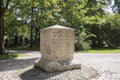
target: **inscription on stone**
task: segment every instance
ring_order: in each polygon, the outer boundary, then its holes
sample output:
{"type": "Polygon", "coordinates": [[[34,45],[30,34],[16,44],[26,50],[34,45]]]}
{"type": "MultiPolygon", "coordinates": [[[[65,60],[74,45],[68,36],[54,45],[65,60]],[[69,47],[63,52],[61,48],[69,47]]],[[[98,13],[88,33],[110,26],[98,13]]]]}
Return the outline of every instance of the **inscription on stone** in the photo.
{"type": "Polygon", "coordinates": [[[59,25],[55,25],[50,27],[49,27],[41,30],[40,39],[41,39],[40,42],[40,48],[41,56],[41,60],[36,63],[36,67],[37,66],[49,72],[50,70],[50,72],[55,71],[66,70],[76,68],[80,68],[80,65],[72,65],[72,62],[71,62],[73,58],[74,52],[74,30],[72,28],[64,27],[59,25]]]}

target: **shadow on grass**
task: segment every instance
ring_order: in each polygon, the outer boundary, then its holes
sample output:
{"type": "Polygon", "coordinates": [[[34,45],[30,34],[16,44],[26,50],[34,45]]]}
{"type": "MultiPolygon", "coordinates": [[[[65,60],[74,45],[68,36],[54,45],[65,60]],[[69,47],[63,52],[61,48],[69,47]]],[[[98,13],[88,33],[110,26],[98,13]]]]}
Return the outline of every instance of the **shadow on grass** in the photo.
{"type": "Polygon", "coordinates": [[[19,56],[17,54],[13,54],[7,55],[8,54],[4,55],[0,55],[0,60],[7,59],[15,58],[19,56]]]}
{"type": "Polygon", "coordinates": [[[16,46],[14,47],[10,47],[6,49],[9,50],[18,50],[31,51],[40,51],[40,48],[38,47],[31,47],[33,48],[27,47],[20,46],[16,46]]]}
{"type": "MultiPolygon", "coordinates": [[[[39,68],[35,67],[32,68],[25,72],[20,75],[20,78],[23,80],[45,80],[53,77],[61,74],[66,71],[56,72],[49,73],[44,71],[39,68]]],[[[54,80],[56,80],[55,78],[54,80]]],[[[51,78],[51,80],[52,80],[52,79],[51,78]]]]}

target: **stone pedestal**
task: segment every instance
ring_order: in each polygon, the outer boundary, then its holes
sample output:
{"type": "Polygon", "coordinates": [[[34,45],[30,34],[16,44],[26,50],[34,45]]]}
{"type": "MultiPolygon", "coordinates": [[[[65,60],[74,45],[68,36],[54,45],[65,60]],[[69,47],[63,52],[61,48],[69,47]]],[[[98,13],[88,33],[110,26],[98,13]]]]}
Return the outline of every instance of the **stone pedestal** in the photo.
{"type": "Polygon", "coordinates": [[[74,30],[70,28],[61,26],[59,25],[55,25],[47,28],[42,29],[40,35],[40,47],[41,57],[40,61],[39,61],[34,65],[38,67],[39,67],[44,70],[48,72],[60,71],[72,69],[81,68],[81,65],[80,64],[76,64],[73,62],[74,48],[74,30]]]}

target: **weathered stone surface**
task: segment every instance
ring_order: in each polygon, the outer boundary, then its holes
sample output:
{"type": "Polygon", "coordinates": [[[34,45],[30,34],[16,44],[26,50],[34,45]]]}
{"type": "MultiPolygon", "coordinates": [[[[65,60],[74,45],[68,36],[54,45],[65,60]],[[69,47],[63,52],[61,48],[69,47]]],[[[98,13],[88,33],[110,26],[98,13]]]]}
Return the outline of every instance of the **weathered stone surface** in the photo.
{"type": "Polygon", "coordinates": [[[80,69],[81,67],[81,65],[80,64],[76,64],[72,61],[67,60],[69,61],[50,61],[42,59],[41,60],[37,62],[36,66],[41,68],[41,69],[45,71],[50,72],[63,71],[73,69],[80,69]]]}
{"type": "Polygon", "coordinates": [[[62,61],[67,60],[71,60],[73,59],[74,47],[74,36],[73,29],[64,27],[57,25],[47,28],[46,28],[42,30],[41,31],[41,43],[40,48],[42,49],[40,49],[42,54],[42,58],[44,59],[56,61],[56,60],[59,61],[64,60],[62,61]]]}
{"type": "Polygon", "coordinates": [[[40,43],[41,59],[41,60],[37,62],[39,63],[34,64],[37,66],[41,68],[46,71],[50,72],[55,71],[67,70],[69,69],[80,68],[80,64],[73,64],[72,59],[73,61],[74,49],[74,30],[72,28],[64,27],[59,25],[55,25],[50,27],[49,27],[41,30],[41,34],[40,36],[41,38],[40,43]]]}

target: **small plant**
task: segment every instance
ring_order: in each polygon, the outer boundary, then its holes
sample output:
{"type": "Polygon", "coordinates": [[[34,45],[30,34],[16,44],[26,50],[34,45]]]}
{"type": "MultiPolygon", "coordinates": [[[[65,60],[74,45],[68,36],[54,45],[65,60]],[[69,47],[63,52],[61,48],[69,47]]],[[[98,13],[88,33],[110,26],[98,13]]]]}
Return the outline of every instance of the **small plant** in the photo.
{"type": "Polygon", "coordinates": [[[91,45],[90,47],[91,41],[87,39],[91,36],[94,36],[92,34],[88,35],[87,33],[90,33],[88,31],[83,28],[82,30],[77,32],[76,34],[75,41],[76,39],[75,46],[75,50],[77,51],[82,50],[86,50],[91,49],[91,45]]]}

